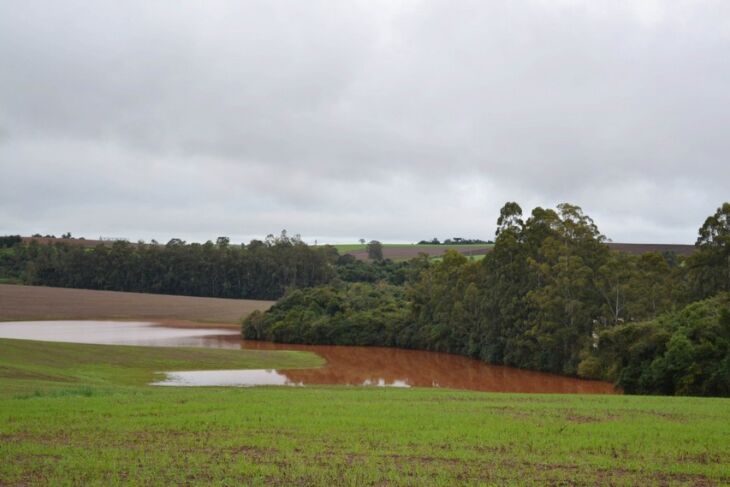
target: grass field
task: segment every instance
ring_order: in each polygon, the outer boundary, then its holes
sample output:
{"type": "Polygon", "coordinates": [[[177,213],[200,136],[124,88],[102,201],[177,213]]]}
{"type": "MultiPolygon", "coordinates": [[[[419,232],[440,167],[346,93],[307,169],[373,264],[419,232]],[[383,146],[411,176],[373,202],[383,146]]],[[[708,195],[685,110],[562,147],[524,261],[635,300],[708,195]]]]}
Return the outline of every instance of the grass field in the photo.
{"type": "Polygon", "coordinates": [[[0,284],[0,321],[25,320],[98,319],[134,319],[177,320],[228,324],[238,327],[241,319],[255,310],[266,310],[272,305],[273,301],[210,298],[74,289],[0,284]]]}
{"type": "Polygon", "coordinates": [[[723,399],[611,396],[490,394],[430,389],[408,390],[342,387],[273,387],[242,389],[204,388],[161,388],[145,385],[161,370],[248,367],[298,367],[319,365],[318,357],[304,353],[79,345],[0,339],[0,485],[216,484],[221,485],[417,485],[514,484],[718,485],[730,482],[730,401],[723,399]]]}

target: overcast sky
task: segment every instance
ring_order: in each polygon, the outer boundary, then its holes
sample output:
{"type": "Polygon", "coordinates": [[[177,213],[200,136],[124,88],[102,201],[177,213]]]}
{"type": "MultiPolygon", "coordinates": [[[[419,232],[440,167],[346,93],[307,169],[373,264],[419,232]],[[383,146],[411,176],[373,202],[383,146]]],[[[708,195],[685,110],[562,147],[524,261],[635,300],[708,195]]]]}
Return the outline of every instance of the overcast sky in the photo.
{"type": "Polygon", "coordinates": [[[693,243],[699,226],[730,194],[730,2],[610,1],[329,1],[30,1],[0,0],[0,234],[63,233],[165,241],[173,236],[200,242],[227,234],[235,243],[286,229],[310,241],[348,242],[360,238],[409,242],[432,237],[492,237],[499,209],[505,201],[516,200],[526,210],[567,201],[581,206],[611,240],[627,242],[693,243]]]}

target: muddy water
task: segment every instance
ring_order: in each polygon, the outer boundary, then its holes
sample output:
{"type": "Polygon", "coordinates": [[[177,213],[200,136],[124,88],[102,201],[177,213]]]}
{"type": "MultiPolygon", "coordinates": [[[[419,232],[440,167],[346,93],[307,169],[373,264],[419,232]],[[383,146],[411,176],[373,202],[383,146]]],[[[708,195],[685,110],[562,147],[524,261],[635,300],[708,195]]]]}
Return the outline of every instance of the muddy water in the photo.
{"type": "Polygon", "coordinates": [[[165,380],[155,384],[177,386],[333,385],[366,385],[396,387],[437,387],[499,392],[564,393],[616,393],[610,383],[589,381],[501,366],[492,366],[476,360],[450,354],[376,347],[317,346],[276,344],[268,342],[241,341],[237,330],[183,328],[139,322],[83,321],[59,322],[22,322],[0,323],[0,338],[14,338],[85,343],[161,346],[185,346],[266,350],[298,350],[315,352],[328,362],[322,368],[302,369],[167,372],[165,380]]]}

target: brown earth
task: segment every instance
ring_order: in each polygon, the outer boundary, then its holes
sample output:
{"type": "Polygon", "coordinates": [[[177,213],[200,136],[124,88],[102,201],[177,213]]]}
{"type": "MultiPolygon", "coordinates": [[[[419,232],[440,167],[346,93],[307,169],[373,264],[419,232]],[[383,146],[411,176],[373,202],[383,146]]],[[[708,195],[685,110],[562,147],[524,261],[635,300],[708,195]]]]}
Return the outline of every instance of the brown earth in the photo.
{"type": "MultiPolygon", "coordinates": [[[[490,246],[479,247],[475,246],[447,246],[424,245],[408,247],[383,248],[383,256],[388,259],[395,260],[407,260],[416,257],[421,253],[425,253],[432,257],[442,256],[449,249],[454,249],[466,256],[470,256],[483,255],[491,251],[492,247],[490,246]]],[[[694,245],[676,244],[651,244],[629,243],[614,243],[612,242],[607,244],[610,249],[634,255],[638,255],[649,252],[672,252],[680,256],[691,256],[695,249],[694,245]]],[[[348,253],[360,260],[367,260],[367,250],[359,250],[348,253]]]]}
{"type": "MultiPolygon", "coordinates": [[[[392,260],[406,260],[417,257],[421,253],[425,253],[432,257],[442,256],[447,250],[456,250],[467,256],[483,255],[492,250],[490,246],[479,247],[475,246],[454,246],[420,245],[419,246],[405,247],[383,248],[383,257],[392,260]]],[[[368,260],[367,250],[360,250],[347,253],[360,260],[368,260]]]]}
{"type": "Polygon", "coordinates": [[[27,320],[100,319],[140,319],[160,321],[175,320],[179,327],[179,320],[195,322],[238,325],[241,319],[255,310],[267,310],[274,301],[211,298],[74,289],[0,284],[0,321],[27,320]]]}
{"type": "Polygon", "coordinates": [[[679,256],[689,256],[693,254],[695,250],[695,245],[679,244],[652,244],[630,243],[614,243],[612,242],[607,245],[613,250],[627,253],[637,255],[649,252],[672,252],[679,256]]]}

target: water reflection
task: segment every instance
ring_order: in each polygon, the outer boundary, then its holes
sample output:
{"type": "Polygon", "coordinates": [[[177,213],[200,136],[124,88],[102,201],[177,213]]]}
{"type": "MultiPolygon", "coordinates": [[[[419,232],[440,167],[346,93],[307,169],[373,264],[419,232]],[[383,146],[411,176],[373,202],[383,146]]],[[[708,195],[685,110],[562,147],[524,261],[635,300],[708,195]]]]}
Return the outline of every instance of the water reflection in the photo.
{"type": "MultiPolygon", "coordinates": [[[[250,387],[268,385],[305,386],[305,382],[293,382],[291,371],[284,371],[260,369],[249,369],[247,370],[219,370],[197,371],[166,372],[164,380],[152,383],[151,385],[164,386],[209,386],[250,387]]],[[[358,385],[365,386],[406,388],[412,387],[403,380],[396,380],[391,383],[387,383],[382,378],[376,381],[367,379],[358,385]]]]}
{"type": "MultiPolygon", "coordinates": [[[[239,341],[239,346],[244,349],[283,350],[299,350],[312,351],[323,357],[328,362],[323,368],[278,370],[294,383],[313,384],[339,384],[360,385],[367,384],[394,385],[404,387],[439,387],[485,391],[563,393],[614,393],[612,385],[604,382],[590,381],[502,366],[495,366],[465,357],[443,353],[375,347],[314,346],[273,344],[269,342],[239,341]]],[[[231,337],[218,337],[222,343],[228,341],[231,337]]]]}
{"type": "Polygon", "coordinates": [[[9,338],[74,343],[151,346],[176,346],[237,348],[232,345],[219,345],[220,340],[225,337],[239,338],[238,330],[224,329],[163,326],[155,323],[131,321],[68,321],[44,321],[0,322],[0,338],[9,338]]]}
{"type": "MultiPolygon", "coordinates": [[[[289,371],[282,371],[263,369],[249,369],[247,370],[216,370],[196,371],[166,372],[164,380],[152,383],[151,385],[166,386],[221,386],[248,387],[268,385],[305,386],[305,382],[301,381],[297,382],[291,378],[296,375],[289,371]]],[[[407,388],[411,386],[404,380],[396,380],[389,384],[382,378],[376,381],[367,379],[358,385],[365,386],[407,388]]]]}
{"type": "Polygon", "coordinates": [[[474,359],[442,353],[375,347],[318,346],[278,344],[268,342],[242,341],[237,330],[184,328],[140,322],[84,321],[66,321],[62,322],[30,322],[0,323],[0,337],[88,343],[163,346],[184,346],[262,350],[298,350],[314,352],[326,359],[326,366],[309,369],[194,371],[167,373],[167,379],[158,385],[215,386],[294,385],[364,385],[390,387],[439,387],[483,391],[549,393],[616,393],[610,383],[584,380],[502,366],[489,365],[474,359]]]}
{"type": "Polygon", "coordinates": [[[199,371],[165,372],[166,377],[165,380],[152,383],[152,385],[167,386],[227,386],[248,387],[266,385],[304,385],[291,382],[286,375],[280,373],[275,370],[255,369],[247,370],[217,370],[199,371]]]}

